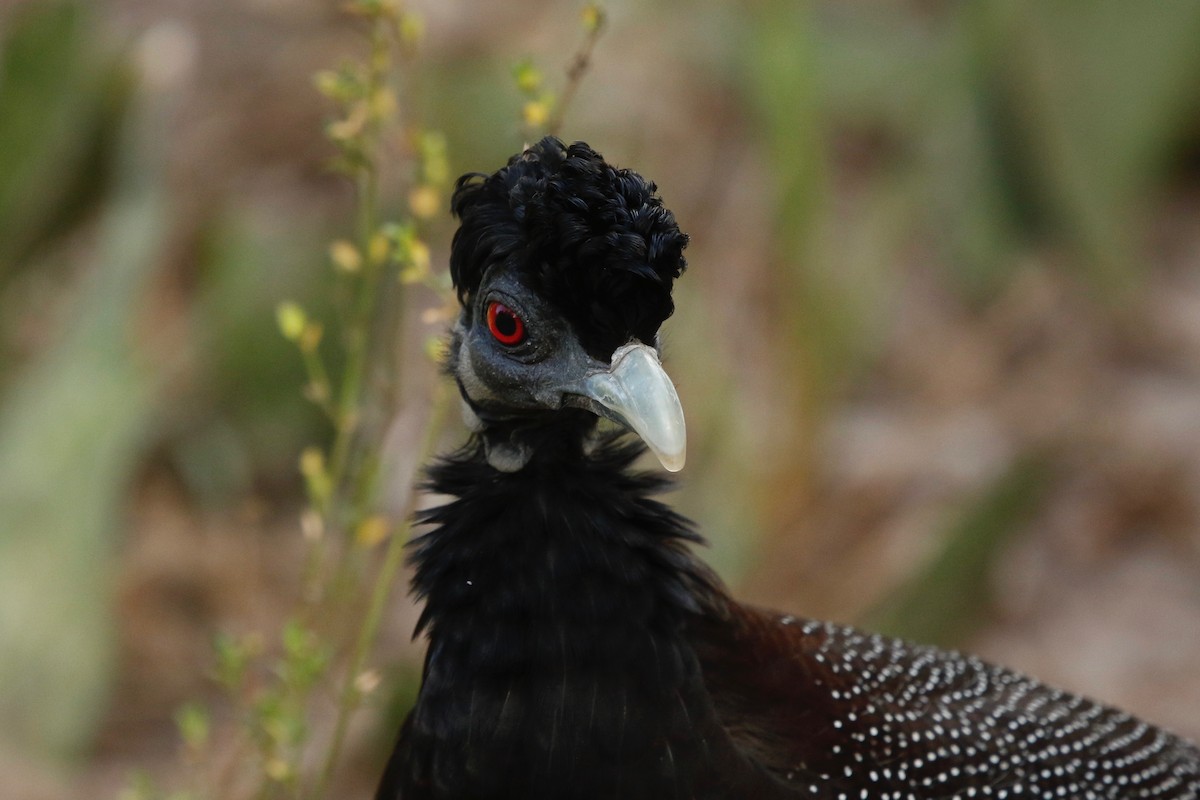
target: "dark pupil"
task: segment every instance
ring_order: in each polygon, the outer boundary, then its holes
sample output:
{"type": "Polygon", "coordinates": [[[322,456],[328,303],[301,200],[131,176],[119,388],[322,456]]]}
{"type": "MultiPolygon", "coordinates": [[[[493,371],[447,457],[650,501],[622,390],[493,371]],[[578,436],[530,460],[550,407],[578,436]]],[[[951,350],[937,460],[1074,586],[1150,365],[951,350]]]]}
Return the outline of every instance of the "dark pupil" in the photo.
{"type": "Polygon", "coordinates": [[[503,337],[507,338],[513,336],[517,333],[517,322],[515,316],[510,312],[499,309],[495,315],[495,325],[497,330],[503,337]]]}

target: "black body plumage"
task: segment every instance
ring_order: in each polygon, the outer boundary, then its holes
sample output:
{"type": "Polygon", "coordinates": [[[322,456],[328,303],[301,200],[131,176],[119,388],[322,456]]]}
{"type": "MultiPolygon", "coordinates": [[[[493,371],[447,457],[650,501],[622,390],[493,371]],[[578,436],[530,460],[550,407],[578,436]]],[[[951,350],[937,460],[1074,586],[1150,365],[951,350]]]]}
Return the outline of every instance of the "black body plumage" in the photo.
{"type": "Polygon", "coordinates": [[[1111,708],[1051,688],[975,658],[739,605],[689,549],[698,539],[689,523],[655,498],[667,482],[630,466],[643,447],[598,427],[595,414],[547,391],[537,405],[510,384],[514,369],[530,369],[543,385],[559,339],[574,337],[599,361],[629,340],[651,340],[670,311],[670,285],[683,266],[684,237],[649,185],[632,172],[613,169],[588,148],[547,138],[492,176],[466,176],[453,203],[462,220],[451,263],[465,311],[452,335],[450,372],[458,382],[475,434],[464,449],[431,467],[428,489],[449,500],[421,515],[429,530],[413,542],[414,591],[426,604],[417,630],[429,637],[423,684],[380,785],[377,800],[498,800],[510,798],[864,799],[913,798],[1147,798],[1200,800],[1200,754],[1193,745],[1111,708]],[[511,342],[507,326],[498,348],[486,333],[498,301],[553,330],[555,344],[511,342]]]}
{"type": "Polygon", "coordinates": [[[415,590],[427,603],[420,624],[431,638],[421,699],[408,721],[401,798],[662,797],[742,797],[768,779],[746,768],[747,777],[724,787],[719,767],[737,758],[706,694],[698,658],[682,636],[687,620],[702,612],[697,600],[716,590],[711,575],[683,546],[696,538],[682,518],[649,496],[664,486],[660,477],[626,471],[640,448],[608,442],[586,457],[562,459],[540,452],[525,469],[505,475],[489,467],[475,448],[432,469],[432,489],[458,498],[423,517],[437,527],[414,542],[415,590]]]}

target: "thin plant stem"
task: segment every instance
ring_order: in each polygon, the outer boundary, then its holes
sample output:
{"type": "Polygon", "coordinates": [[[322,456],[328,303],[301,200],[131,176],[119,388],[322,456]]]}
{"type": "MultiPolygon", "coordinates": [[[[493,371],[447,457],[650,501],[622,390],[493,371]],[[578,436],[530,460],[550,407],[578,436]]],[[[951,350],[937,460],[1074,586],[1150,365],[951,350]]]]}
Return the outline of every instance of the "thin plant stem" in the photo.
{"type": "Polygon", "coordinates": [[[344,339],[346,360],[337,397],[326,401],[334,427],[334,440],[331,447],[328,472],[330,491],[315,507],[322,521],[322,536],[314,546],[307,569],[310,601],[314,606],[322,601],[321,577],[325,572],[330,536],[340,529],[343,522],[353,521],[335,519],[340,499],[344,496],[351,455],[360,420],[359,406],[367,363],[370,353],[368,328],[379,289],[381,266],[371,253],[371,242],[378,228],[379,175],[378,170],[383,121],[371,106],[387,80],[388,50],[387,28],[383,20],[372,21],[365,102],[369,111],[362,134],[363,163],[358,165],[355,180],[357,192],[357,236],[360,253],[364,255],[364,267],[358,278],[357,292],[348,311],[344,339]]]}
{"type": "MultiPolygon", "coordinates": [[[[350,717],[361,703],[362,695],[356,682],[365,667],[377,638],[381,622],[403,560],[404,549],[411,531],[411,519],[406,519],[390,537],[382,565],[374,583],[370,603],[353,652],[340,694],[333,736],[315,786],[313,798],[323,797],[341,754],[350,717]]],[[[444,386],[439,384],[434,397],[428,422],[418,450],[418,459],[422,464],[430,456],[443,423],[448,405],[448,395],[444,386]]]]}
{"type": "Polygon", "coordinates": [[[547,133],[558,136],[564,123],[566,110],[574,98],[583,79],[591,65],[592,54],[604,28],[602,13],[598,7],[593,7],[594,13],[600,14],[595,25],[589,26],[583,42],[572,58],[567,69],[567,82],[563,89],[559,102],[555,104],[551,117],[546,126],[547,133]]]}
{"type": "MultiPolygon", "coordinates": [[[[379,190],[378,161],[381,133],[381,121],[375,113],[369,113],[363,137],[369,153],[357,176],[358,198],[358,235],[360,252],[366,256],[355,303],[351,309],[346,332],[347,360],[337,407],[336,429],[330,464],[331,493],[323,513],[329,526],[333,527],[330,514],[342,489],[358,420],[358,408],[369,350],[367,327],[378,291],[379,265],[371,255],[371,243],[378,227],[377,211],[379,190]]],[[[366,103],[372,104],[384,84],[388,47],[385,24],[377,19],[372,26],[366,103]]]]}
{"type": "Polygon", "coordinates": [[[328,375],[323,362],[315,348],[302,348],[302,355],[309,379],[309,386],[313,387],[310,399],[317,404],[330,420],[336,423],[336,412],[331,404],[329,396],[330,386],[328,375]]]}

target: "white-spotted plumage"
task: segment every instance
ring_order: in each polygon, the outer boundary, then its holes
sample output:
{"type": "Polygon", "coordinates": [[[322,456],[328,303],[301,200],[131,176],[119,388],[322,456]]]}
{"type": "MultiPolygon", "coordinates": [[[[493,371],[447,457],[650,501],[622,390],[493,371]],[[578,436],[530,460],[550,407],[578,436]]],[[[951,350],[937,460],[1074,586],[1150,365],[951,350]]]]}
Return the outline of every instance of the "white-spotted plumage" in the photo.
{"type": "MultiPolygon", "coordinates": [[[[787,780],[806,783],[802,795],[840,800],[873,799],[986,798],[1200,800],[1200,755],[1194,746],[1125,713],[1045,685],[971,656],[922,646],[829,623],[804,621],[801,628],[808,647],[799,656],[821,666],[828,692],[833,744],[826,764],[797,764],[787,780]]],[[[797,625],[796,617],[779,617],[779,626],[797,625]]]]}

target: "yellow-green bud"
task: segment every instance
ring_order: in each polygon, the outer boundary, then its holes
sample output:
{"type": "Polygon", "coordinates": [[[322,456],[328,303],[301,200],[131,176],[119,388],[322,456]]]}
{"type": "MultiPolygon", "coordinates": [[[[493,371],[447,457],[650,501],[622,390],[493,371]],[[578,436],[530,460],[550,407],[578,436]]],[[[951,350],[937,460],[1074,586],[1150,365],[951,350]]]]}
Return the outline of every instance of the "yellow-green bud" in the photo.
{"type": "Polygon", "coordinates": [[[307,318],[305,312],[298,304],[288,301],[279,304],[276,310],[277,324],[283,336],[290,341],[298,341],[302,335],[307,324],[307,318]]]}

